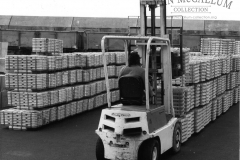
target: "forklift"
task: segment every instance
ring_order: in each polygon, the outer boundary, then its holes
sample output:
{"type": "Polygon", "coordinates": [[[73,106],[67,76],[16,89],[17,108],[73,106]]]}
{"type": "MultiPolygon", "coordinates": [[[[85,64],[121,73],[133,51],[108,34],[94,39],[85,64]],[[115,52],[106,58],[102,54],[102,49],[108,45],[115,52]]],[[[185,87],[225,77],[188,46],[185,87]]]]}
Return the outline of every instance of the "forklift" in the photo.
{"type": "MultiPolygon", "coordinates": [[[[161,30],[161,37],[156,37],[154,34],[155,30],[154,25],[155,18],[152,22],[152,36],[145,36],[145,31],[144,26],[146,18],[142,18],[141,36],[104,36],[101,42],[105,79],[107,91],[107,98],[108,108],[102,110],[99,125],[95,132],[99,137],[96,144],[96,156],[97,160],[158,160],[161,154],[170,149],[175,153],[179,152],[181,148],[182,129],[180,120],[176,118],[173,105],[172,82],[171,56],[170,47],[171,44],[169,39],[165,34],[165,23],[163,19],[161,30]],[[126,65],[128,65],[128,45],[129,41],[134,41],[138,47],[138,52],[142,57],[142,67],[145,68],[145,84],[136,77],[119,77],[120,100],[120,104],[113,105],[111,102],[111,96],[108,75],[107,63],[105,49],[105,42],[112,39],[122,40],[124,41],[126,60],[126,65]],[[156,56],[156,46],[161,47],[161,51],[160,56],[156,56]],[[155,93],[151,98],[149,93],[150,85],[151,85],[155,93]],[[157,57],[160,57],[161,65],[156,65],[157,57]],[[143,98],[143,93],[145,97],[143,98]]],[[[148,4],[151,9],[152,7],[152,17],[156,16],[153,10],[155,10],[157,4],[160,4],[161,12],[165,5],[164,1],[148,0],[140,0],[140,7],[141,17],[146,17],[146,5],[148,4]]]]}

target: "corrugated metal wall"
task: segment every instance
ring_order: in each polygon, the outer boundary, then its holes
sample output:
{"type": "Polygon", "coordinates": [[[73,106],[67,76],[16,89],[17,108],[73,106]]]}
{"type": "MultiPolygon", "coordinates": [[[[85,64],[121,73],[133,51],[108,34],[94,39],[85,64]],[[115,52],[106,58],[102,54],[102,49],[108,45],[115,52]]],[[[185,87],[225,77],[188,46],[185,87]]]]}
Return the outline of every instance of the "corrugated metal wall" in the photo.
{"type": "MultiPolygon", "coordinates": [[[[25,16],[0,16],[0,41],[6,40],[10,42],[10,46],[31,47],[31,38],[35,37],[58,38],[65,39],[64,47],[70,48],[76,44],[78,46],[83,46],[84,44],[84,49],[100,49],[100,41],[103,35],[111,34],[124,35],[128,34],[130,32],[129,28],[134,27],[140,27],[140,21],[138,17],[124,18],[97,18],[75,17],[47,17],[25,16]],[[56,33],[59,32],[70,32],[74,31],[84,31],[86,34],[79,35],[75,33],[56,33]],[[7,29],[15,30],[17,31],[7,31],[7,29]],[[26,30],[31,31],[33,32],[26,32],[26,30]],[[80,35],[83,38],[79,38],[80,35]]],[[[240,34],[240,21],[213,21],[209,20],[205,21],[201,20],[183,20],[183,42],[184,47],[190,47],[192,50],[197,51],[200,49],[200,41],[202,37],[206,36],[211,36],[223,38],[233,38],[239,40],[240,34]]],[[[172,19],[174,20],[167,19],[167,27],[182,27],[182,21],[179,19],[172,19]]],[[[160,21],[158,18],[156,21],[156,26],[160,28],[160,21]]],[[[150,19],[148,19],[148,26],[151,26],[150,19]]],[[[114,46],[115,42],[109,45],[109,47],[114,46]]],[[[119,47],[114,49],[121,49],[119,47]]]]}
{"type": "MultiPolygon", "coordinates": [[[[102,28],[117,29],[126,29],[129,27],[135,27],[139,26],[139,20],[136,18],[127,19],[129,18],[95,18],[73,17],[47,17],[25,16],[0,16],[0,27],[3,29],[13,29],[36,30],[63,30],[61,31],[79,30],[89,28],[104,29],[102,28]]],[[[196,30],[217,31],[240,31],[240,21],[228,21],[206,20],[207,21],[199,20],[183,20],[183,30],[196,30]]],[[[181,26],[181,20],[175,18],[172,22],[172,26],[181,26]]],[[[167,19],[167,26],[171,26],[171,20],[167,19]]],[[[160,25],[160,21],[156,20],[156,26],[159,27],[160,25]]],[[[150,20],[148,20],[148,26],[150,26],[150,20]]]]}

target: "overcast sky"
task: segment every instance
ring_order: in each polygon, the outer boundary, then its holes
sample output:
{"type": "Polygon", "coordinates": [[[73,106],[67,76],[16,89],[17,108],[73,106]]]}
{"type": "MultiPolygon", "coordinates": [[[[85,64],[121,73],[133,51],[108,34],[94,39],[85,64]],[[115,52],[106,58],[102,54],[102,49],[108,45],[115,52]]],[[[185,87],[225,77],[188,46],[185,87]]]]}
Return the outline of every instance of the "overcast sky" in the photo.
{"type": "MultiPolygon", "coordinates": [[[[0,11],[0,15],[13,15],[36,16],[48,16],[81,17],[122,17],[126,18],[129,16],[139,16],[139,0],[0,0],[1,7],[0,11]]],[[[240,0],[203,0],[206,1],[211,1],[214,3],[221,1],[229,3],[232,2],[230,10],[222,6],[203,4],[199,4],[193,3],[194,0],[187,0],[192,2],[191,3],[179,4],[179,0],[171,0],[175,4],[168,4],[168,15],[173,15],[177,13],[172,13],[174,9],[174,5],[195,6],[199,5],[204,6],[208,6],[208,13],[200,14],[179,13],[187,18],[193,18],[193,16],[201,16],[200,18],[214,19],[221,20],[240,20],[240,0]]],[[[159,15],[159,10],[157,10],[157,15],[159,15]]]]}

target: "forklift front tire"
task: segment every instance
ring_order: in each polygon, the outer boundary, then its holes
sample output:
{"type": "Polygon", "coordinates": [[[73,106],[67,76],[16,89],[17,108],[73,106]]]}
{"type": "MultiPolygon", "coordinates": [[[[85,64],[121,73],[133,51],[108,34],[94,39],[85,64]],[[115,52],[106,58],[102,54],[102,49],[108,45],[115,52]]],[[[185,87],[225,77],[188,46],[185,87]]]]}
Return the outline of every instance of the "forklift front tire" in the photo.
{"type": "Polygon", "coordinates": [[[104,146],[101,138],[99,137],[96,144],[96,156],[97,160],[108,160],[104,158],[104,146]]]}
{"type": "Polygon", "coordinates": [[[143,143],[140,147],[138,155],[138,160],[158,160],[160,155],[160,147],[159,142],[155,139],[152,139],[148,140],[144,142],[143,143]]]}
{"type": "Polygon", "coordinates": [[[182,137],[181,126],[179,123],[176,123],[173,134],[173,147],[172,149],[174,153],[178,153],[181,149],[181,141],[182,137]]]}

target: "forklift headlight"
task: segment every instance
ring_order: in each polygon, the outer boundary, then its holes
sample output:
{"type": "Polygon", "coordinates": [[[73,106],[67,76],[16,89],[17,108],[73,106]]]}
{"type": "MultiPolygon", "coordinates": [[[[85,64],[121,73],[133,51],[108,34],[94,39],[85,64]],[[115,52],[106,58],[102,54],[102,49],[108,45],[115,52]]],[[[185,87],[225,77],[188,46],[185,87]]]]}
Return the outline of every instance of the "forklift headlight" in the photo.
{"type": "Polygon", "coordinates": [[[146,135],[148,133],[145,131],[143,131],[143,134],[146,135]]]}
{"type": "Polygon", "coordinates": [[[99,128],[99,131],[102,132],[102,128],[99,128]]]}

